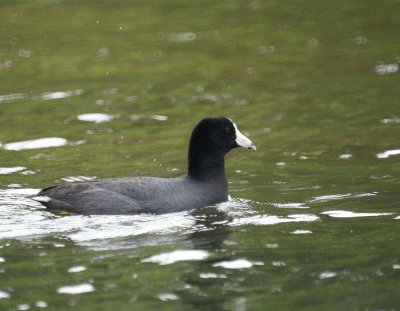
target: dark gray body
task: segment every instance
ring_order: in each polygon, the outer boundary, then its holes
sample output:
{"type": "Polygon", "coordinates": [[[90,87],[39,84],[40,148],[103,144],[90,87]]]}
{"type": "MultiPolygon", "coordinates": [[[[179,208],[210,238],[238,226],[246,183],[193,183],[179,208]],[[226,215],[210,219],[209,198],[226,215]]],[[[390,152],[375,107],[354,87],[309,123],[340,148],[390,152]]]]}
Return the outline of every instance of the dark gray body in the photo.
{"type": "Polygon", "coordinates": [[[136,214],[144,212],[158,214],[188,210],[226,201],[228,197],[228,190],[226,178],[205,182],[193,180],[189,177],[177,178],[134,177],[136,178],[124,178],[108,179],[90,182],[67,184],[44,189],[36,196],[48,198],[48,202],[40,201],[42,204],[51,209],[67,211],[82,214],[92,215],[97,214],[136,214]]]}

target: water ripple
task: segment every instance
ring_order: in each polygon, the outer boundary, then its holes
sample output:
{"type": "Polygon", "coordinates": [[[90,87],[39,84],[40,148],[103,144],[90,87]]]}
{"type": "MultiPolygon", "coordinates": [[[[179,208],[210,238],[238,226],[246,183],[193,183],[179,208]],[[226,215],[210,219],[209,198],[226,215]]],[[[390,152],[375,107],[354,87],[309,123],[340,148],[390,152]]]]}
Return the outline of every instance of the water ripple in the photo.
{"type": "Polygon", "coordinates": [[[82,95],[83,93],[83,89],[79,89],[75,90],[63,91],[50,92],[46,92],[41,94],[41,98],[44,100],[62,99],[76,95],[82,95]]]}
{"type": "Polygon", "coordinates": [[[7,143],[0,146],[7,150],[20,151],[20,150],[35,149],[53,147],[58,147],[67,145],[68,141],[64,138],[56,137],[46,137],[48,138],[43,138],[31,140],[22,141],[18,142],[7,143]]]}
{"type": "Polygon", "coordinates": [[[61,294],[70,294],[72,295],[86,293],[95,291],[95,289],[93,286],[93,285],[86,283],[87,284],[82,284],[70,286],[65,286],[58,288],[57,292],[61,294]]]}
{"type": "Polygon", "coordinates": [[[323,214],[328,215],[332,217],[339,218],[348,218],[361,217],[365,217],[384,216],[393,215],[393,213],[383,213],[357,212],[348,211],[338,210],[333,210],[331,211],[325,211],[320,214],[323,214]]]}
{"type": "Polygon", "coordinates": [[[287,216],[265,215],[257,215],[253,216],[234,219],[231,224],[232,226],[253,225],[273,225],[282,223],[297,222],[313,222],[319,220],[318,216],[311,214],[292,214],[287,216]]]}
{"type": "Polygon", "coordinates": [[[161,265],[167,265],[172,264],[179,261],[183,261],[202,260],[206,259],[209,255],[208,251],[202,250],[175,250],[175,251],[164,253],[158,254],[142,260],[142,262],[148,262],[157,263],[161,265]]]}
{"type": "Polygon", "coordinates": [[[114,116],[102,113],[88,113],[86,114],[81,114],[77,116],[77,119],[81,121],[92,122],[97,123],[101,123],[110,121],[115,118],[114,117],[114,116]]]}
{"type": "Polygon", "coordinates": [[[396,149],[394,150],[388,150],[381,153],[376,154],[377,158],[382,159],[387,158],[391,156],[398,155],[400,155],[400,149],[396,149]]]}
{"type": "MultiPolygon", "coordinates": [[[[207,228],[198,224],[199,219],[205,215],[192,215],[191,211],[159,215],[144,214],[136,215],[94,215],[90,217],[80,215],[60,216],[51,213],[38,203],[26,198],[27,195],[37,194],[38,189],[7,189],[0,191],[0,238],[28,238],[33,239],[44,236],[61,236],[69,239],[79,244],[94,247],[120,247],[114,239],[124,239],[128,237],[149,235],[164,236],[172,234],[181,236],[204,230],[212,230],[212,226],[207,228]],[[110,243],[105,241],[115,241],[110,243]]],[[[285,223],[314,222],[321,219],[315,214],[290,214],[284,216],[261,214],[254,209],[255,202],[243,199],[234,199],[230,198],[229,201],[216,205],[217,210],[225,214],[227,218],[214,224],[232,227],[250,225],[261,226],[285,223]]],[[[338,218],[381,216],[392,215],[392,213],[357,213],[349,211],[332,210],[320,213],[338,218]]],[[[346,194],[315,197],[313,202],[323,202],[330,200],[376,195],[369,193],[360,194],[346,194]]],[[[150,257],[149,261],[154,262],[166,255],[169,261],[184,258],[183,253],[169,253],[160,257],[150,257]]],[[[311,231],[304,231],[294,230],[292,234],[300,234],[311,233],[311,231]]],[[[289,203],[290,207],[298,208],[298,204],[289,203]]]]}
{"type": "Polygon", "coordinates": [[[27,94],[23,93],[16,93],[18,94],[14,94],[0,95],[0,103],[5,102],[17,100],[26,98],[27,96],[27,94]]]}
{"type": "Polygon", "coordinates": [[[21,171],[27,168],[20,166],[22,167],[0,167],[0,174],[10,174],[21,171]]]}
{"type": "Polygon", "coordinates": [[[227,269],[244,269],[253,267],[255,265],[264,265],[264,263],[262,262],[256,261],[258,262],[252,262],[246,259],[236,259],[236,260],[216,262],[213,266],[214,267],[221,267],[227,269]]]}
{"type": "Polygon", "coordinates": [[[339,200],[351,198],[356,198],[372,196],[376,196],[378,194],[374,192],[372,193],[355,193],[335,194],[319,196],[315,197],[307,202],[314,203],[326,202],[334,200],[339,200]]]}

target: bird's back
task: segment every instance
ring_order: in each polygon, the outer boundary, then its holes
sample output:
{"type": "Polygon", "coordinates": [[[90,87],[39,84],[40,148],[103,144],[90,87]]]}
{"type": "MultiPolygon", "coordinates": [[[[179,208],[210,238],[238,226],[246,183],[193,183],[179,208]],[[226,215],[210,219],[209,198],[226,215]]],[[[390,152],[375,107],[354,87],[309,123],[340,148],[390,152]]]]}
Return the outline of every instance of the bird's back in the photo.
{"type": "Polygon", "coordinates": [[[123,214],[152,213],[157,214],[187,210],[221,202],[227,199],[227,187],[226,180],[206,183],[192,180],[188,177],[184,178],[166,178],[144,177],[136,177],[132,178],[125,178],[107,179],[89,182],[67,184],[43,189],[34,199],[51,209],[62,210],[83,214],[123,214]]]}

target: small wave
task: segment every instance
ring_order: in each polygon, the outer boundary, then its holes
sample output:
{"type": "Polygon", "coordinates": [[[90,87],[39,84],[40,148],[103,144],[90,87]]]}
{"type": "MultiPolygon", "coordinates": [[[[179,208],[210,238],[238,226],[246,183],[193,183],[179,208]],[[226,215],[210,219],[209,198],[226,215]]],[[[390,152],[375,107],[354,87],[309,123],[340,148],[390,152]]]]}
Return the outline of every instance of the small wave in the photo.
{"type": "Polygon", "coordinates": [[[129,216],[125,215],[93,215],[90,217],[80,215],[60,216],[54,216],[38,203],[27,198],[28,195],[34,195],[38,193],[39,189],[8,189],[4,190],[0,190],[0,217],[1,221],[0,232],[0,238],[35,238],[43,236],[55,235],[59,235],[70,239],[75,242],[87,245],[91,241],[119,238],[149,234],[165,235],[165,234],[181,232],[181,231],[191,233],[195,224],[195,218],[187,212],[176,213],[161,215],[142,214],[129,216]]]}
{"type": "Polygon", "coordinates": [[[81,114],[77,116],[77,119],[81,121],[92,122],[96,123],[100,123],[107,122],[113,120],[115,116],[107,114],[101,113],[88,113],[86,114],[81,114]]]}
{"type": "Polygon", "coordinates": [[[328,215],[332,217],[339,218],[345,218],[364,217],[369,217],[384,216],[393,215],[393,213],[381,213],[361,212],[357,212],[338,210],[333,210],[331,211],[327,211],[320,213],[323,214],[328,215]]]}
{"type": "Polygon", "coordinates": [[[307,206],[303,203],[297,203],[293,202],[291,203],[272,203],[273,206],[280,208],[288,208],[303,209],[307,209],[311,207],[307,206]]]}
{"type": "Polygon", "coordinates": [[[3,148],[7,150],[17,151],[31,149],[47,148],[52,147],[58,147],[67,145],[68,141],[64,138],[54,137],[49,137],[47,138],[43,138],[31,140],[16,142],[9,143],[2,145],[3,148]]]}
{"type": "MultiPolygon", "coordinates": [[[[213,226],[206,228],[198,224],[198,219],[203,219],[205,215],[195,215],[190,211],[160,215],[143,214],[137,215],[93,215],[89,217],[80,215],[58,216],[48,212],[42,205],[27,198],[25,196],[37,194],[38,189],[12,189],[0,190],[0,238],[14,238],[33,239],[45,236],[61,236],[82,245],[105,248],[122,246],[114,243],[116,238],[123,241],[131,237],[150,235],[157,238],[167,236],[177,236],[189,235],[199,230],[213,230],[213,226]]],[[[320,220],[319,216],[309,213],[288,214],[283,216],[258,213],[256,206],[264,203],[243,199],[234,199],[230,198],[227,202],[221,203],[215,206],[217,210],[224,213],[228,217],[214,224],[230,227],[236,227],[250,225],[258,226],[273,225],[285,223],[314,222],[320,220]]],[[[320,213],[337,218],[363,217],[392,215],[392,213],[359,213],[348,211],[337,211],[333,210],[320,213]]],[[[315,197],[313,202],[322,202],[330,200],[376,195],[372,193],[363,193],[361,194],[346,194],[315,197]]],[[[287,203],[288,207],[299,208],[299,203],[287,203]]],[[[292,234],[304,234],[309,232],[294,230],[292,234]]]]}
{"type": "Polygon", "coordinates": [[[377,158],[381,159],[388,158],[391,156],[398,155],[400,155],[400,149],[396,149],[394,150],[388,150],[381,153],[376,154],[377,158]]]}
{"type": "Polygon", "coordinates": [[[227,269],[244,269],[253,267],[255,265],[264,265],[264,263],[262,262],[256,261],[258,262],[252,262],[246,259],[240,258],[242,259],[238,259],[229,261],[224,261],[218,262],[213,265],[213,267],[221,267],[227,269]]]}
{"type": "Polygon", "coordinates": [[[75,89],[77,90],[62,91],[50,92],[46,92],[41,94],[41,98],[44,100],[48,100],[61,99],[73,96],[78,96],[83,94],[83,89],[75,89]]]}
{"type": "Polygon", "coordinates": [[[175,250],[175,251],[154,255],[148,258],[143,259],[142,262],[148,262],[157,263],[161,265],[167,265],[172,264],[179,261],[185,261],[202,260],[206,259],[209,255],[208,251],[202,250],[175,250]]]}
{"type": "Polygon", "coordinates": [[[376,193],[347,193],[343,194],[336,194],[319,196],[315,197],[308,201],[310,203],[315,203],[326,202],[334,200],[339,200],[352,198],[356,198],[372,196],[376,196],[378,194],[376,193]]]}
{"type": "Polygon", "coordinates": [[[296,231],[292,231],[291,234],[310,234],[313,232],[309,230],[294,230],[296,231]]]}
{"type": "Polygon", "coordinates": [[[23,167],[0,167],[0,174],[10,174],[21,171],[27,168],[23,167]]]}
{"type": "Polygon", "coordinates": [[[75,285],[69,286],[65,286],[58,288],[57,292],[60,294],[68,294],[73,295],[91,292],[95,291],[95,289],[92,284],[86,283],[84,284],[75,285]]]}
{"type": "Polygon", "coordinates": [[[232,226],[250,225],[273,225],[282,223],[299,222],[313,222],[319,220],[318,216],[311,214],[292,214],[287,216],[265,215],[257,215],[253,216],[234,219],[231,223],[232,226]]]}

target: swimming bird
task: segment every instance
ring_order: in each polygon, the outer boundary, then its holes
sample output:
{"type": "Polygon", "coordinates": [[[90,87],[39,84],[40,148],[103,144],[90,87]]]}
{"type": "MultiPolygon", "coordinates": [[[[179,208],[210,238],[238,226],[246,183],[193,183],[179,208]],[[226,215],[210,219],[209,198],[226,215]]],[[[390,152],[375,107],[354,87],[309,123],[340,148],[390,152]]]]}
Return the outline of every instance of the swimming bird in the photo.
{"type": "Polygon", "coordinates": [[[234,148],[239,147],[256,150],[255,146],[250,139],[243,135],[232,120],[226,117],[219,117],[215,118],[205,118],[196,125],[191,135],[188,153],[188,173],[186,177],[178,178],[136,177],[116,178],[64,184],[46,188],[30,198],[53,210],[88,215],[114,215],[147,213],[160,214],[190,210],[222,202],[228,200],[228,184],[225,176],[224,155],[234,148]]]}

